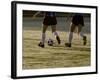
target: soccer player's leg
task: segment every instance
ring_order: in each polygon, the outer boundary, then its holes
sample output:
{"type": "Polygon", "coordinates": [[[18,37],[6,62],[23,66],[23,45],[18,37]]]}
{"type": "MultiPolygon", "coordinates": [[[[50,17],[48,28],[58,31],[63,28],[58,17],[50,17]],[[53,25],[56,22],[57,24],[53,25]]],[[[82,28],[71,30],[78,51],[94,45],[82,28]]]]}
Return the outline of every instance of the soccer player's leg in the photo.
{"type": "Polygon", "coordinates": [[[58,43],[59,45],[61,42],[60,38],[56,30],[56,25],[53,25],[51,26],[53,35],[55,36],[58,43]]]}
{"type": "Polygon", "coordinates": [[[73,33],[75,29],[76,25],[72,23],[71,24],[69,35],[69,42],[67,43],[65,43],[66,48],[67,47],[71,47],[73,37],[73,33]]]}
{"type": "Polygon", "coordinates": [[[43,25],[42,36],[42,38],[39,44],[37,45],[40,47],[44,48],[45,44],[44,46],[46,36],[45,32],[46,32],[48,25],[43,25]]]}
{"type": "Polygon", "coordinates": [[[78,34],[80,34],[80,35],[83,39],[83,45],[86,45],[87,41],[87,37],[83,34],[82,29],[83,27],[80,23],[78,26],[78,34]]]}

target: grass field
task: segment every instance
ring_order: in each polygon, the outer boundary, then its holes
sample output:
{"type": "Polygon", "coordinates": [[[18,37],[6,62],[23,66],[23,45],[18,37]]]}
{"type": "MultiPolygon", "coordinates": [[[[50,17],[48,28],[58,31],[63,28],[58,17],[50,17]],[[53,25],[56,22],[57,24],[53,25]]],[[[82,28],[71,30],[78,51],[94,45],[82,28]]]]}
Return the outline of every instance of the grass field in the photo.
{"type": "Polygon", "coordinates": [[[68,42],[68,33],[67,33],[63,31],[59,31],[59,32],[61,39],[61,43],[62,44],[58,45],[54,37],[52,36],[51,31],[48,31],[46,32],[48,36],[47,37],[48,40],[48,37],[52,37],[53,38],[55,43],[54,46],[48,46],[46,41],[45,46],[45,48],[42,48],[38,47],[38,44],[41,38],[41,30],[28,29],[24,29],[23,32],[23,65],[23,69],[32,69],[53,68],[71,67],[73,67],[88,66],[92,65],[90,64],[91,62],[91,56],[90,35],[89,33],[85,34],[87,35],[87,44],[85,47],[82,43],[82,39],[81,41],[78,36],[75,33],[74,35],[73,44],[71,48],[65,47],[65,45],[64,45],[67,40],[68,42]]]}

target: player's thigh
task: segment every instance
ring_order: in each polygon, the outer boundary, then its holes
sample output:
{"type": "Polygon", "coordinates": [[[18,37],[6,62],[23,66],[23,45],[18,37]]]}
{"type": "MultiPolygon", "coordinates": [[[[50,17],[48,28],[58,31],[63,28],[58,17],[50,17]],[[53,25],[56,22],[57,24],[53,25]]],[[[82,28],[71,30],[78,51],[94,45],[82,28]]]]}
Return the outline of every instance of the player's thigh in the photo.
{"type": "Polygon", "coordinates": [[[45,33],[48,27],[48,25],[43,25],[43,27],[42,32],[45,33]]]}
{"type": "Polygon", "coordinates": [[[80,23],[78,26],[78,33],[80,33],[83,27],[80,23]]]}
{"type": "Polygon", "coordinates": [[[76,25],[72,23],[71,22],[70,28],[70,32],[74,32],[76,25]]]}
{"type": "Polygon", "coordinates": [[[51,28],[53,33],[54,32],[56,31],[56,25],[52,25],[51,28]]]}

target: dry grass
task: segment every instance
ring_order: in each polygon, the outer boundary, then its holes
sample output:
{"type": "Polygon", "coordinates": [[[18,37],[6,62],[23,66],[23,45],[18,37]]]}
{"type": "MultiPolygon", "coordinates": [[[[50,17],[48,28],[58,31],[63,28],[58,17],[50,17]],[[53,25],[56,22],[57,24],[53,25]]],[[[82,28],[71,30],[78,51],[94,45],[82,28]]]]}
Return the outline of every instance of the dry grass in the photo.
{"type": "Polygon", "coordinates": [[[91,61],[90,57],[91,55],[90,56],[91,51],[90,46],[90,36],[91,35],[87,34],[88,38],[87,36],[87,41],[88,41],[86,46],[83,46],[82,44],[82,40],[80,40],[76,34],[74,35],[73,44],[71,48],[65,47],[64,44],[68,39],[68,33],[60,31],[59,33],[62,41],[61,45],[58,45],[55,39],[52,35],[50,31],[47,31],[47,38],[50,37],[52,37],[53,38],[55,43],[53,47],[52,46],[48,46],[46,41],[45,46],[45,48],[41,48],[37,46],[40,40],[41,36],[41,31],[29,30],[24,30],[23,33],[23,69],[37,69],[42,68],[40,69],[45,68],[52,68],[69,67],[76,67],[85,66],[89,66],[91,61]]]}

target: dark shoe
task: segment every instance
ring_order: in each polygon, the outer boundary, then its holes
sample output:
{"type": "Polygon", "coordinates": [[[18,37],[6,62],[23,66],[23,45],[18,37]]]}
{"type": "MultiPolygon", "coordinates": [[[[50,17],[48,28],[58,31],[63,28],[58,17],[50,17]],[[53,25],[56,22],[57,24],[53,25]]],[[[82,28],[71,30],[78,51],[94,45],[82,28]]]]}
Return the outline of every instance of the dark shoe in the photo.
{"type": "Polygon", "coordinates": [[[40,47],[44,48],[44,44],[41,42],[37,45],[40,47]]]}
{"type": "Polygon", "coordinates": [[[61,42],[61,41],[58,35],[56,38],[59,45],[61,42]]]}
{"type": "Polygon", "coordinates": [[[83,36],[83,45],[86,45],[87,41],[87,40],[86,36],[83,36]]]}
{"type": "Polygon", "coordinates": [[[67,47],[71,47],[71,43],[65,43],[66,48],[67,47]]]}

